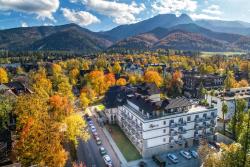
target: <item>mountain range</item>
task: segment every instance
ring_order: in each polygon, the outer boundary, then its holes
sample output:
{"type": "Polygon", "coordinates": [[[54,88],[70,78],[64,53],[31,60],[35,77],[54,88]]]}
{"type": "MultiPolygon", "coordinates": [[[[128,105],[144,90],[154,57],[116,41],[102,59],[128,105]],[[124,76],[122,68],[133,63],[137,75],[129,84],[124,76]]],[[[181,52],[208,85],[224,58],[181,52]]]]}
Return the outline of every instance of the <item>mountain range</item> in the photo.
{"type": "Polygon", "coordinates": [[[164,14],[133,24],[127,25],[123,25],[116,27],[111,30],[103,32],[93,32],[87,29],[81,27],[75,24],[70,24],[58,26],[23,27],[4,30],[0,30],[0,49],[20,51],[29,50],[56,50],[76,52],[89,54],[100,51],[109,50],[117,51],[122,50],[152,50],[160,48],[167,49],[189,50],[198,51],[250,51],[250,23],[235,21],[207,20],[203,20],[193,21],[188,15],[184,14],[178,17],[173,14],[164,14]]]}

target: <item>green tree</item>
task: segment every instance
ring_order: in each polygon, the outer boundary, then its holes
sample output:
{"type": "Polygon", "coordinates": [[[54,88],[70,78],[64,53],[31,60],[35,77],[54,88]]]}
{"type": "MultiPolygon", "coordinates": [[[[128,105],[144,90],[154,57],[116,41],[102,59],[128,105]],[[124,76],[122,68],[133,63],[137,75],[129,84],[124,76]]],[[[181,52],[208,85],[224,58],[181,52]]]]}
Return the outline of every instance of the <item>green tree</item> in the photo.
{"type": "Polygon", "coordinates": [[[9,96],[1,95],[0,96],[0,130],[6,128],[7,128],[6,122],[10,121],[9,120],[9,115],[12,111],[14,107],[14,103],[15,99],[9,96]]]}

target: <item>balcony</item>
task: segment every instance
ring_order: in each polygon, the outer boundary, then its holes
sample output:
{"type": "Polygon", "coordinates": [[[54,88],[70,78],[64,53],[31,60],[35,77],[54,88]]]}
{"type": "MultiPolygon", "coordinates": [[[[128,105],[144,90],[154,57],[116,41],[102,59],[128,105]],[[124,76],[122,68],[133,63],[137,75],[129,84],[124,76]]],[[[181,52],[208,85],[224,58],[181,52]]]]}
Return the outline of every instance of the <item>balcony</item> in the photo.
{"type": "Polygon", "coordinates": [[[182,138],[178,138],[175,142],[180,145],[184,144],[185,142],[186,141],[182,138]]]}
{"type": "Polygon", "coordinates": [[[180,121],[180,123],[179,121],[177,125],[180,127],[185,126],[186,126],[187,122],[186,124],[186,121],[180,121]]]}
{"type": "Polygon", "coordinates": [[[210,123],[212,126],[215,126],[216,124],[214,120],[211,120],[210,123]]]}
{"type": "Polygon", "coordinates": [[[196,123],[203,122],[203,120],[206,120],[203,118],[195,118],[195,121],[196,123]]]}
{"type": "Polygon", "coordinates": [[[170,122],[170,128],[176,128],[177,126],[177,124],[172,122],[171,124],[170,122]]]}
{"type": "Polygon", "coordinates": [[[177,131],[176,131],[172,129],[170,131],[170,136],[176,136],[177,135],[177,131]]]}
{"type": "Polygon", "coordinates": [[[203,127],[203,125],[198,125],[200,124],[196,123],[194,129],[197,130],[201,130],[203,127]]]}
{"type": "Polygon", "coordinates": [[[203,122],[203,126],[207,128],[211,127],[211,124],[207,122],[203,122]]]}
{"type": "Polygon", "coordinates": [[[178,131],[179,134],[185,134],[186,133],[186,129],[182,128],[179,128],[178,131]]]}

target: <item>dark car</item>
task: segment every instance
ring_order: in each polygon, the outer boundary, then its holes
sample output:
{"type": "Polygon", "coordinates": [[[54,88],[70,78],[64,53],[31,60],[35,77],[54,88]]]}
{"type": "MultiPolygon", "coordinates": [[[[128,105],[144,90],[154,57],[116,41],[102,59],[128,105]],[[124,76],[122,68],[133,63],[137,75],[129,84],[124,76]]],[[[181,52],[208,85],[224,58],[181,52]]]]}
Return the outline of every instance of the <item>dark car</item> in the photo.
{"type": "Polygon", "coordinates": [[[166,161],[165,161],[158,155],[154,155],[152,158],[155,163],[160,167],[165,167],[166,165],[166,161]]]}
{"type": "Polygon", "coordinates": [[[139,167],[147,167],[147,165],[144,161],[140,161],[139,163],[139,167]]]}

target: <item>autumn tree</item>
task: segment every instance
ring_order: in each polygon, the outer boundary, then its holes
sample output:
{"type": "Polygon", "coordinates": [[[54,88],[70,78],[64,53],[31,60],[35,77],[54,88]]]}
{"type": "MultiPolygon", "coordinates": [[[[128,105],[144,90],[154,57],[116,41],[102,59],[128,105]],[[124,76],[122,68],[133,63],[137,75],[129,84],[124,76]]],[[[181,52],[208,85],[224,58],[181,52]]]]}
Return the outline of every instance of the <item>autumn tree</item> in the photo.
{"type": "Polygon", "coordinates": [[[35,92],[41,96],[45,97],[49,97],[51,95],[52,91],[52,85],[51,81],[47,78],[47,76],[46,72],[44,68],[40,68],[37,72],[32,73],[30,77],[32,82],[32,87],[35,92]]]}
{"type": "Polygon", "coordinates": [[[0,84],[3,83],[7,83],[8,81],[8,76],[7,72],[4,68],[0,68],[0,84]]]}
{"type": "Polygon", "coordinates": [[[234,74],[232,71],[228,71],[227,74],[226,79],[224,81],[224,85],[225,89],[235,88],[237,85],[237,83],[235,79],[234,74]]]}
{"type": "Polygon", "coordinates": [[[72,113],[73,113],[73,107],[71,103],[68,99],[67,97],[59,95],[60,94],[55,94],[49,98],[49,111],[51,118],[55,119],[57,121],[61,121],[63,120],[72,113]]]}
{"type": "Polygon", "coordinates": [[[80,102],[82,107],[84,108],[88,107],[91,101],[87,96],[88,95],[84,92],[81,92],[80,97],[80,102]]]}
{"type": "Polygon", "coordinates": [[[79,76],[80,73],[78,69],[76,68],[72,68],[74,69],[70,70],[69,75],[70,82],[72,85],[76,85],[78,80],[77,80],[79,76]]]}
{"type": "Polygon", "coordinates": [[[104,75],[103,71],[96,70],[91,72],[88,75],[87,80],[95,92],[99,95],[103,94],[106,90],[105,76],[104,75]]]}
{"type": "Polygon", "coordinates": [[[162,85],[163,81],[162,77],[160,75],[157,71],[146,71],[144,75],[144,81],[150,83],[154,83],[159,87],[162,85]]]}
{"type": "Polygon", "coordinates": [[[111,86],[115,85],[116,81],[115,76],[113,73],[109,73],[105,75],[105,81],[107,89],[106,87],[107,90],[110,86],[111,86]]]}
{"type": "Polygon", "coordinates": [[[182,77],[182,73],[179,71],[175,71],[172,76],[171,84],[170,89],[173,95],[177,96],[181,94],[182,92],[183,84],[182,77]]]}
{"type": "Polygon", "coordinates": [[[123,86],[125,86],[127,83],[126,79],[122,78],[120,78],[116,81],[116,85],[123,86]]]}
{"type": "Polygon", "coordinates": [[[67,117],[66,118],[64,122],[65,122],[67,128],[66,133],[66,137],[72,142],[76,145],[78,144],[77,137],[81,138],[82,140],[87,141],[89,138],[89,134],[87,132],[87,126],[86,122],[82,119],[81,115],[74,113],[67,117]],[[84,129],[86,130],[83,130],[84,129]]]}
{"type": "Polygon", "coordinates": [[[122,69],[122,67],[121,67],[119,62],[115,62],[113,68],[113,72],[116,74],[120,73],[122,69]]]}
{"type": "Polygon", "coordinates": [[[72,91],[72,86],[69,81],[69,78],[65,76],[61,76],[60,81],[57,87],[57,93],[58,93],[62,96],[68,97],[71,101],[72,100],[74,99],[74,95],[72,91]]]}
{"type": "Polygon", "coordinates": [[[133,74],[130,74],[128,75],[129,79],[128,83],[129,81],[129,83],[134,85],[138,83],[139,81],[140,83],[140,77],[137,75],[133,74]]]}
{"type": "Polygon", "coordinates": [[[229,145],[221,144],[221,150],[220,152],[216,152],[212,150],[205,145],[201,145],[199,148],[199,154],[202,160],[203,164],[204,167],[249,167],[250,157],[249,155],[247,155],[245,163],[243,156],[244,156],[243,152],[242,147],[239,143],[234,143],[229,145]]]}
{"type": "Polygon", "coordinates": [[[81,95],[83,92],[90,101],[94,101],[94,100],[96,96],[96,94],[94,90],[89,86],[86,86],[82,88],[80,92],[81,95]]]}
{"type": "Polygon", "coordinates": [[[36,95],[28,95],[19,97],[16,105],[15,112],[18,117],[17,126],[17,132],[20,137],[17,141],[14,149],[18,160],[25,166],[29,166],[33,165],[53,167],[56,163],[60,167],[64,166],[68,155],[61,144],[62,140],[62,133],[60,133],[60,125],[51,119],[47,111],[48,107],[46,100],[42,99],[36,95]]]}
{"type": "Polygon", "coordinates": [[[60,76],[58,75],[62,74],[62,69],[60,65],[56,64],[52,64],[51,69],[53,75],[56,76],[60,76]]]}
{"type": "Polygon", "coordinates": [[[239,81],[237,85],[237,87],[248,87],[249,85],[248,81],[244,79],[240,81],[239,81]]]}

